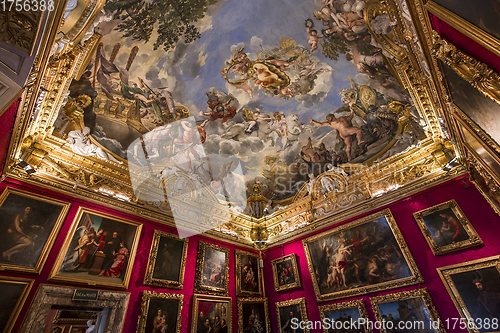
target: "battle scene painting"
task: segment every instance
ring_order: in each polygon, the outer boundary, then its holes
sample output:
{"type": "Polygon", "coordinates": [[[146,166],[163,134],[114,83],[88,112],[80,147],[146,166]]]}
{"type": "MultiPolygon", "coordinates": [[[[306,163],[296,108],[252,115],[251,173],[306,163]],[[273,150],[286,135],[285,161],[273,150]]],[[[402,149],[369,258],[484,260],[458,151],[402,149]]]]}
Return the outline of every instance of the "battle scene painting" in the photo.
{"type": "MultiPolygon", "coordinates": [[[[67,141],[73,153],[116,163],[128,163],[132,177],[141,171],[158,180],[185,175],[193,182],[208,187],[219,199],[229,201],[233,209],[261,218],[279,204],[287,204],[312,175],[317,176],[332,167],[347,164],[370,164],[402,151],[424,137],[423,124],[407,92],[401,89],[380,46],[370,33],[364,18],[364,0],[292,0],[286,3],[264,1],[208,0],[197,6],[193,0],[185,2],[180,18],[174,8],[161,1],[143,7],[142,2],[131,4],[123,0],[109,0],[92,28],[104,36],[82,75],[71,83],[68,96],[58,115],[52,134],[67,141]],[[245,205],[255,183],[260,185],[260,194],[271,208],[265,212],[255,212],[245,205]],[[155,10],[166,12],[160,17],[154,14],[155,10]]],[[[388,16],[380,15],[371,27],[381,34],[390,34],[392,24],[388,16]]]]}

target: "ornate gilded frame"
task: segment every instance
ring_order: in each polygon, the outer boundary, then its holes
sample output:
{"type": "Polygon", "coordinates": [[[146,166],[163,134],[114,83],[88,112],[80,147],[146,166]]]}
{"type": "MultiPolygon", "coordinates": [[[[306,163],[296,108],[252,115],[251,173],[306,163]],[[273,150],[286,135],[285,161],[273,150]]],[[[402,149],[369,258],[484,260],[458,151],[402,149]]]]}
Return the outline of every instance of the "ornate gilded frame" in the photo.
{"type": "Polygon", "coordinates": [[[191,329],[191,333],[197,333],[198,315],[198,307],[200,301],[215,302],[226,303],[226,314],[228,319],[226,323],[228,329],[227,332],[230,333],[232,332],[232,314],[231,316],[232,308],[232,297],[226,297],[216,296],[202,295],[194,294],[192,302],[193,302],[192,313],[191,315],[192,319],[191,329]]]}
{"type": "Polygon", "coordinates": [[[181,239],[176,235],[158,230],[155,230],[154,233],[147,266],[144,282],[145,285],[160,286],[169,288],[174,289],[182,289],[183,285],[185,269],[185,265],[187,256],[188,240],[187,238],[181,239]],[[174,281],[159,279],[153,277],[154,269],[158,254],[158,248],[160,241],[162,237],[173,239],[177,241],[183,242],[183,248],[181,258],[179,277],[179,281],[174,281]]]}
{"type": "MultiPolygon", "coordinates": [[[[276,303],[277,318],[278,320],[277,322],[279,326],[281,325],[280,308],[285,307],[296,305],[299,305],[301,316],[301,321],[305,322],[306,323],[308,322],[307,309],[306,304],[305,297],[301,297],[303,298],[294,299],[285,301],[283,301],[276,303]]],[[[304,332],[306,333],[310,333],[310,329],[306,328],[304,328],[304,332]]]]}
{"type": "Polygon", "coordinates": [[[326,231],[308,238],[302,240],[306,256],[310,274],[318,302],[331,300],[373,292],[385,290],[424,282],[423,279],[407,245],[402,235],[392,214],[388,208],[381,211],[326,231]],[[330,235],[335,234],[372,221],[384,216],[404,257],[412,274],[412,276],[399,279],[351,289],[343,290],[322,295],[317,281],[315,277],[315,273],[309,249],[309,243],[330,235]]]}
{"type": "Polygon", "coordinates": [[[230,249],[213,244],[201,241],[199,241],[196,265],[196,270],[194,291],[198,293],[205,293],[213,295],[228,296],[229,274],[229,265],[230,249]],[[202,284],[205,255],[206,249],[210,249],[221,252],[225,253],[225,263],[223,288],[219,288],[205,285],[202,284]]]}
{"type": "Polygon", "coordinates": [[[137,328],[136,333],[145,333],[147,316],[148,316],[149,307],[151,299],[170,300],[177,300],[178,304],[178,308],[176,326],[175,331],[180,333],[182,322],[181,318],[182,320],[181,311],[182,313],[184,294],[178,294],[158,293],[154,291],[149,291],[145,290],[142,294],[141,311],[141,315],[139,315],[137,328]]]}
{"type": "Polygon", "coordinates": [[[454,199],[434,206],[414,213],[413,215],[419,226],[422,232],[434,255],[439,255],[484,244],[483,242],[455,200],[454,199]],[[466,232],[468,233],[469,239],[455,243],[453,243],[443,246],[438,246],[434,240],[424,220],[425,216],[429,215],[448,208],[451,209],[466,232]]]}
{"type": "MultiPolygon", "coordinates": [[[[362,318],[368,321],[368,314],[363,299],[354,300],[350,301],[319,306],[320,315],[321,317],[321,321],[324,322],[327,312],[338,311],[343,310],[354,309],[358,309],[360,314],[360,318],[362,318]]],[[[367,325],[364,329],[364,333],[371,333],[372,329],[367,325]]],[[[324,333],[329,333],[329,329],[323,328],[324,333]]]]}
{"type": "MultiPolygon", "coordinates": [[[[446,288],[461,317],[466,319],[467,323],[471,322],[475,322],[474,318],[467,307],[467,306],[462,298],[451,277],[452,274],[467,272],[485,268],[494,267],[500,272],[500,256],[494,256],[471,261],[469,261],[457,264],[439,268],[437,268],[438,273],[442,280],[446,288]]],[[[472,328],[467,325],[467,328],[470,333],[479,333],[480,330],[472,328]]]]}
{"type": "MultiPolygon", "coordinates": [[[[424,304],[428,310],[430,318],[433,322],[438,322],[439,324],[438,328],[435,328],[438,333],[446,333],[443,322],[440,317],[436,308],[428,291],[426,287],[419,289],[404,291],[396,293],[383,295],[370,298],[370,302],[375,315],[376,321],[382,322],[383,320],[382,315],[379,308],[379,304],[394,302],[402,300],[406,300],[414,298],[421,298],[424,304]]],[[[383,325],[380,332],[388,332],[383,325]]]]}
{"type": "Polygon", "coordinates": [[[83,207],[79,207],[75,217],[54,265],[49,275],[48,281],[55,281],[88,285],[122,289],[127,289],[130,279],[137,250],[142,227],[141,223],[129,220],[83,207]],[[84,213],[100,216],[104,218],[108,218],[125,224],[131,225],[136,227],[133,242],[130,246],[129,255],[124,278],[122,283],[119,283],[88,279],[79,278],[66,275],[61,275],[59,272],[61,268],[73,237],[84,213]]]}
{"type": "Polygon", "coordinates": [[[7,321],[6,325],[4,329],[1,333],[10,333],[21,311],[31,289],[35,281],[34,279],[30,279],[20,278],[14,277],[0,276],[0,282],[7,283],[17,284],[21,285],[25,285],[25,287],[14,307],[7,321]]]}
{"type": "Polygon", "coordinates": [[[291,254],[271,261],[273,272],[274,287],[276,292],[291,289],[298,288],[302,287],[301,286],[300,276],[297,263],[297,258],[295,253],[291,254]],[[279,278],[277,270],[277,265],[287,260],[291,260],[293,271],[294,269],[295,281],[285,285],[279,286],[279,278]]]}
{"type": "Polygon", "coordinates": [[[256,254],[244,251],[239,250],[235,250],[235,266],[236,288],[236,296],[254,296],[262,294],[261,275],[260,268],[260,257],[256,254]],[[242,274],[241,270],[242,264],[241,265],[242,256],[246,256],[256,258],[257,266],[255,270],[256,278],[258,285],[258,292],[255,292],[242,290],[242,274]]]}
{"type": "Polygon", "coordinates": [[[5,264],[4,263],[0,264],[0,268],[10,271],[14,271],[27,273],[40,274],[51,250],[59,233],[65,219],[69,211],[71,204],[67,202],[39,195],[32,193],[9,187],[6,187],[0,196],[0,207],[1,207],[9,195],[17,195],[29,198],[31,199],[45,202],[63,207],[52,229],[39,257],[34,267],[30,267],[17,265],[5,264]]]}
{"type": "Polygon", "coordinates": [[[71,331],[75,328],[76,329],[80,328],[85,330],[89,328],[88,327],[87,325],[72,325],[69,330],[68,333],[73,333],[73,331],[71,331]]]}
{"type": "Polygon", "coordinates": [[[271,325],[270,321],[268,299],[266,298],[237,298],[238,318],[238,333],[243,333],[244,331],[243,305],[243,304],[248,303],[260,303],[264,304],[265,314],[264,322],[266,329],[266,333],[271,333],[271,325]]]}

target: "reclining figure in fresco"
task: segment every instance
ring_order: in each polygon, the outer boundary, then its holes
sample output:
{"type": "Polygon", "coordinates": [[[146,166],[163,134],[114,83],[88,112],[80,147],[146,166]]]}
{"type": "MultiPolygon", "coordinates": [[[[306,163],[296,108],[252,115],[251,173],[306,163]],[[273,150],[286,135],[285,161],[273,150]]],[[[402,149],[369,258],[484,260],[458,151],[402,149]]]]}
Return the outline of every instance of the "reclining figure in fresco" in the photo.
{"type": "Polygon", "coordinates": [[[85,127],[81,130],[77,129],[69,132],[68,134],[67,141],[70,143],[72,151],[78,155],[96,157],[105,160],[109,160],[116,163],[122,164],[122,162],[117,160],[113,155],[105,151],[104,149],[97,146],[91,142],[88,136],[90,133],[90,128],[85,127]]]}

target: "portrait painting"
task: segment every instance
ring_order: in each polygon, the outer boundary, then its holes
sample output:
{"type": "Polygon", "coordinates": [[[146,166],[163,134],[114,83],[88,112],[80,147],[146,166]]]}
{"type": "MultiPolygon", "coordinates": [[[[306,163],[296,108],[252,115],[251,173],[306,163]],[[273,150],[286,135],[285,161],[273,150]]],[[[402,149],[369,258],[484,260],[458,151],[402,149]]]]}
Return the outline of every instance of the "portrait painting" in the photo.
{"type": "Polygon", "coordinates": [[[199,243],[198,250],[196,267],[195,288],[196,292],[218,295],[228,295],[229,262],[230,250],[226,248],[213,244],[200,241],[199,243]]]}
{"type": "Polygon", "coordinates": [[[182,289],[183,284],[188,242],[187,238],[182,240],[176,235],[156,230],[154,232],[144,283],[148,285],[160,286],[177,289],[182,289]]]}
{"type": "Polygon", "coordinates": [[[306,327],[304,329],[300,328],[295,328],[294,322],[300,323],[301,322],[307,322],[308,318],[306,305],[305,298],[299,298],[297,299],[289,300],[276,303],[278,322],[279,332],[284,333],[310,333],[310,329],[306,327]]]}
{"type": "Polygon", "coordinates": [[[237,303],[238,309],[238,331],[244,333],[270,333],[271,331],[267,298],[239,298],[237,303]]]}
{"type": "Polygon", "coordinates": [[[128,285],[136,253],[142,227],[140,223],[92,210],[84,207],[80,207],[71,226],[59,255],[49,277],[50,281],[61,281],[88,284],[126,289],[128,285]]]}
{"type": "Polygon", "coordinates": [[[258,255],[243,251],[235,250],[236,269],[236,295],[241,296],[248,295],[261,295],[260,271],[259,264],[260,259],[258,255]]]}
{"type": "Polygon", "coordinates": [[[414,260],[390,211],[387,209],[382,211],[340,226],[303,240],[310,273],[318,301],[322,301],[357,295],[368,292],[384,290],[412,284],[420,283],[422,279],[414,260]]]}
{"type": "Polygon", "coordinates": [[[0,238],[0,265],[7,270],[31,273],[40,273],[63,223],[70,206],[69,203],[12,188],[6,187],[0,196],[0,215],[2,219],[3,232],[0,238]]]}
{"type": "Polygon", "coordinates": [[[482,240],[474,229],[471,224],[454,199],[415,213],[413,215],[426,239],[434,254],[438,255],[483,244],[482,240]]]}
{"type": "Polygon", "coordinates": [[[272,261],[273,275],[274,281],[275,291],[279,291],[302,287],[301,286],[300,277],[295,254],[291,254],[286,256],[276,259],[272,261]]]}
{"type": "Polygon", "coordinates": [[[476,330],[472,327],[468,327],[469,332],[499,332],[500,304],[500,273],[499,268],[500,260],[500,256],[495,256],[482,259],[471,261],[449,266],[438,268],[438,272],[462,318],[475,322],[476,330]]]}
{"type": "Polygon", "coordinates": [[[191,333],[210,333],[215,332],[224,333],[228,333],[232,332],[231,314],[232,308],[232,301],[231,297],[200,295],[195,294],[193,297],[193,311],[191,316],[192,318],[191,333]]]}
{"type": "Polygon", "coordinates": [[[0,333],[10,333],[22,308],[30,290],[35,280],[10,277],[0,276],[0,293],[2,296],[2,301],[0,304],[0,333]]]}
{"type": "Polygon", "coordinates": [[[359,299],[359,300],[337,303],[321,306],[319,307],[321,319],[324,324],[323,329],[324,333],[365,333],[372,332],[368,325],[361,325],[364,324],[358,320],[363,319],[368,319],[368,315],[363,300],[359,299]],[[345,329],[345,322],[351,323],[353,322],[360,323],[359,326],[349,326],[349,329],[345,329]]]}
{"type": "Polygon", "coordinates": [[[137,333],[173,333],[180,332],[182,321],[181,313],[183,305],[183,301],[184,295],[178,294],[159,293],[152,291],[144,291],[142,295],[141,314],[139,317],[137,333]]]}
{"type": "Polygon", "coordinates": [[[398,331],[399,327],[408,328],[407,331],[415,331],[431,333],[433,332],[446,333],[442,320],[440,318],[428,291],[426,288],[413,290],[373,297],[370,300],[376,319],[380,322],[384,321],[386,325],[380,329],[383,333],[395,332],[398,331]]]}

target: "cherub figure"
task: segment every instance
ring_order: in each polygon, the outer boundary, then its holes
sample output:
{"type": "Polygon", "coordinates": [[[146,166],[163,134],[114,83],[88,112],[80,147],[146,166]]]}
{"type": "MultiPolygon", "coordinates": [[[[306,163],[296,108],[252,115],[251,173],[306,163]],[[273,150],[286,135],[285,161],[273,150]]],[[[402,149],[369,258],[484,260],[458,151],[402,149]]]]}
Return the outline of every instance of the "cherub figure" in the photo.
{"type": "Polygon", "coordinates": [[[322,35],[318,36],[317,30],[310,27],[307,27],[307,32],[309,37],[308,44],[309,44],[311,48],[310,51],[311,53],[316,50],[318,49],[319,38],[324,38],[324,36],[322,35]]]}
{"type": "Polygon", "coordinates": [[[238,48],[233,52],[232,60],[235,65],[231,68],[230,73],[235,73],[242,76],[247,76],[247,71],[250,60],[245,52],[243,52],[245,46],[242,46],[238,48]]]}
{"type": "Polygon", "coordinates": [[[243,117],[248,123],[245,131],[248,135],[255,131],[259,129],[258,126],[257,121],[260,120],[271,121],[274,119],[266,117],[260,115],[260,111],[256,110],[252,112],[249,110],[245,108],[244,107],[242,111],[243,117]]]}
{"type": "Polygon", "coordinates": [[[290,71],[290,68],[287,68],[297,62],[295,61],[298,57],[299,56],[295,56],[291,58],[285,61],[286,60],[274,59],[266,59],[265,61],[278,67],[283,71],[290,71]]]}

